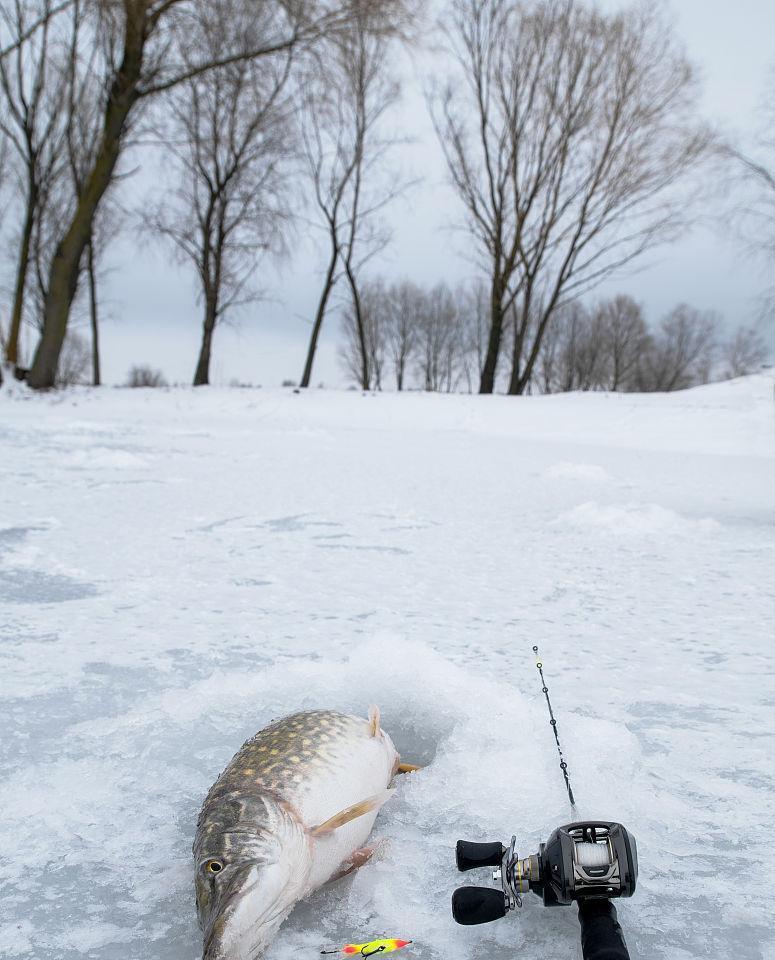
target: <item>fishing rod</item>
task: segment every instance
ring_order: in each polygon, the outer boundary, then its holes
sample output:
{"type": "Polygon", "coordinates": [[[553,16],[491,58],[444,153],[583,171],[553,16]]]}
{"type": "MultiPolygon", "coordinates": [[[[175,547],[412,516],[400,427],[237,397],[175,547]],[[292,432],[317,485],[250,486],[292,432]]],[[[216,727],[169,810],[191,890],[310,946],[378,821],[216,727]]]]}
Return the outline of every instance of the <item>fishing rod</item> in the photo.
{"type": "Polygon", "coordinates": [[[549,690],[543,672],[543,664],[540,658],[538,645],[534,645],[532,649],[535,657],[535,661],[540,677],[542,685],[542,691],[545,697],[550,718],[550,723],[554,736],[560,760],[559,765],[563,774],[571,808],[571,812],[574,816],[577,815],[575,800],[570,781],[567,762],[565,761],[560,742],[557,723],[552,707],[549,695],[549,690]]]}
{"type": "MultiPolygon", "coordinates": [[[[638,864],[635,838],[619,823],[603,820],[575,821],[555,829],[535,854],[520,859],[516,851],[516,834],[507,847],[499,841],[484,843],[459,840],[456,846],[457,868],[462,872],[487,867],[494,868],[493,879],[501,882],[501,889],[475,886],[459,887],[452,896],[453,919],[459,924],[472,925],[495,921],[523,905],[522,894],[531,892],[542,898],[545,907],[578,905],[583,960],[630,960],[627,948],[612,900],[633,895],[637,882],[638,864]]],[[[533,651],[547,705],[572,814],[577,817],[575,799],[538,647],[534,646],[533,651]]]]}

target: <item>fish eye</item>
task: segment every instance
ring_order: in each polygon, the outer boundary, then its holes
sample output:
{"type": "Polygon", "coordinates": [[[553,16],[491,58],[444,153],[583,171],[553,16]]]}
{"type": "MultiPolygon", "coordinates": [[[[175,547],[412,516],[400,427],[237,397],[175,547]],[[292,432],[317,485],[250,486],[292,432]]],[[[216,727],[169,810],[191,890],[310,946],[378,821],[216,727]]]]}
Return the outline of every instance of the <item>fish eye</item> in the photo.
{"type": "Polygon", "coordinates": [[[216,875],[224,869],[224,865],[222,861],[215,859],[207,861],[204,867],[205,872],[210,875],[216,875]]]}

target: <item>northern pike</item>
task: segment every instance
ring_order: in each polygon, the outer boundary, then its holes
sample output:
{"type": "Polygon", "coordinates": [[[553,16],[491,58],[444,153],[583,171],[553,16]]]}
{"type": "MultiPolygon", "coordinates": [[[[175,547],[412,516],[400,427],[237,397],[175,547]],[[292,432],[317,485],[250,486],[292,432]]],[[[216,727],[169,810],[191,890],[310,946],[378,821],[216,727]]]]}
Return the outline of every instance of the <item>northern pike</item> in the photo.
{"type": "Polygon", "coordinates": [[[402,764],[389,736],[381,729],[378,709],[371,707],[368,720],[325,710],[297,713],[271,724],[245,743],[209,791],[199,816],[194,844],[196,902],[204,939],[203,960],[254,960],[261,955],[296,902],[328,882],[355,870],[369,859],[374,849],[365,846],[380,807],[390,796],[389,784],[395,774],[417,768],[402,764]]]}

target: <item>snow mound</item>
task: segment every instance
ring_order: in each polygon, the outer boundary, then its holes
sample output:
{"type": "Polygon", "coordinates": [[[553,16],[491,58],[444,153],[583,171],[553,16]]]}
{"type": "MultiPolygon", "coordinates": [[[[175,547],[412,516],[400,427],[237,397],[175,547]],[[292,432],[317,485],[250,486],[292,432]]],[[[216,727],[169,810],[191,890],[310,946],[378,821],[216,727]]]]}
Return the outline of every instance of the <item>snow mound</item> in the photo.
{"type": "Polygon", "coordinates": [[[561,462],[551,466],[544,471],[544,476],[551,479],[600,483],[606,483],[612,479],[610,475],[602,466],[595,464],[561,462]]]}
{"type": "Polygon", "coordinates": [[[693,519],[682,516],[675,511],[653,503],[643,504],[604,505],[592,501],[581,504],[569,511],[563,513],[553,521],[553,525],[583,531],[597,531],[619,537],[659,537],[665,535],[711,534],[721,529],[721,525],[712,518],[693,519]]]}
{"type": "Polygon", "coordinates": [[[95,469],[114,469],[118,470],[145,469],[150,466],[147,460],[127,450],[109,448],[99,447],[89,447],[74,451],[67,456],[66,461],[67,465],[73,468],[91,471],[95,469]]]}

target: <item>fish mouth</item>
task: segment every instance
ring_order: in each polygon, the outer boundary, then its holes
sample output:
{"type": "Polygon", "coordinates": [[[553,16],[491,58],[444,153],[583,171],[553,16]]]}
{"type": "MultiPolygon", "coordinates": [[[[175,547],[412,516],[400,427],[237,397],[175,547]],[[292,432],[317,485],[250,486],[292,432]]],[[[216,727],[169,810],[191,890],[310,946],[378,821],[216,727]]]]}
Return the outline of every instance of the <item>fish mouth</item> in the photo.
{"type": "Polygon", "coordinates": [[[259,897],[261,879],[254,867],[247,867],[237,874],[219,899],[215,913],[205,929],[203,949],[203,960],[256,960],[270,943],[276,927],[284,919],[292,905],[277,901],[261,904],[259,897]],[[240,909],[248,904],[252,897],[256,906],[244,919],[239,917],[240,909]],[[242,933],[231,929],[243,927],[242,933]]]}
{"type": "Polygon", "coordinates": [[[205,929],[204,935],[203,960],[226,960],[223,941],[227,926],[238,906],[251,889],[255,888],[255,882],[251,883],[251,871],[249,867],[239,871],[219,897],[215,908],[205,929]]]}

